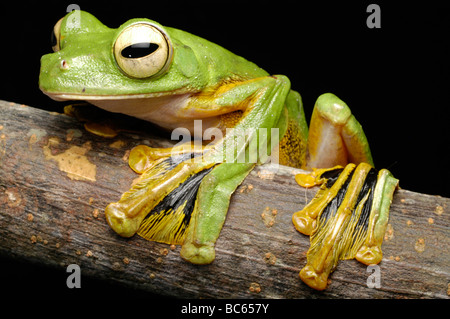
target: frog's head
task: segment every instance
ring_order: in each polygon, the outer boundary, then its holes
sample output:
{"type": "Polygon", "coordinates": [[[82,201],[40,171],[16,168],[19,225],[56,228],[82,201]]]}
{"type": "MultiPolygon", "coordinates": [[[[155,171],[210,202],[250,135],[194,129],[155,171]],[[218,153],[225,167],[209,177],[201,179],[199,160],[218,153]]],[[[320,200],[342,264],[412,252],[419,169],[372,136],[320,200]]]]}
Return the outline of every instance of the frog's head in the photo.
{"type": "MultiPolygon", "coordinates": [[[[169,31],[176,29],[165,28],[156,22],[146,19],[131,19],[115,30],[104,25],[91,14],[81,11],[73,11],[57,22],[54,28],[54,53],[42,56],[39,84],[42,91],[54,99],[58,100],[77,99],[85,100],[108,99],[121,99],[133,97],[145,98],[160,95],[191,92],[202,80],[200,67],[191,49],[185,45],[180,40],[170,36],[169,31]]],[[[178,30],[173,32],[177,34],[178,30]]]]}

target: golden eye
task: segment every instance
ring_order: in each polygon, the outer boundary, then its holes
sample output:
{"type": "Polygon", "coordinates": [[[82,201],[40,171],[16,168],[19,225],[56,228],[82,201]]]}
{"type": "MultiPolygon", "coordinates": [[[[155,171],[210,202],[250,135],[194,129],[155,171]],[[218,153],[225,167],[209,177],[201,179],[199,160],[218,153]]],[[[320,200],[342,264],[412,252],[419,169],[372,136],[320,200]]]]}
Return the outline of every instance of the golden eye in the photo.
{"type": "Polygon", "coordinates": [[[159,75],[166,71],[170,65],[172,57],[172,46],[166,34],[160,29],[154,25],[144,22],[133,24],[121,31],[114,44],[114,56],[118,65],[123,72],[130,77],[137,78],[146,78],[159,75]]]}
{"type": "Polygon", "coordinates": [[[56,52],[60,50],[60,31],[61,25],[63,18],[61,18],[55,25],[53,29],[51,37],[52,47],[53,51],[56,52]]]}

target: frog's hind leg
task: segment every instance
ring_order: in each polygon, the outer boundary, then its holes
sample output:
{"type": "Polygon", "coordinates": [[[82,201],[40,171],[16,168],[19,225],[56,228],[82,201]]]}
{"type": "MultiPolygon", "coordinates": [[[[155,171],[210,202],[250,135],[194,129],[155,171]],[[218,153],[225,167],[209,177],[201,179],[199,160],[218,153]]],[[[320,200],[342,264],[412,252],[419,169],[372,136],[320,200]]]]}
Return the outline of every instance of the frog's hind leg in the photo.
{"type": "Polygon", "coordinates": [[[314,168],[311,174],[298,174],[295,179],[301,186],[308,187],[321,184],[320,189],[313,200],[299,212],[293,214],[293,223],[297,230],[306,235],[310,235],[311,246],[307,254],[307,263],[300,273],[300,278],[313,289],[322,290],[326,288],[329,274],[337,267],[339,260],[356,258],[357,260],[366,264],[376,264],[382,260],[381,246],[389,215],[389,209],[398,181],[385,169],[378,172],[373,168],[373,163],[367,140],[361,126],[357,121],[346,104],[332,94],[324,94],[317,99],[309,131],[306,168],[314,168]]]}
{"type": "Polygon", "coordinates": [[[341,100],[331,93],[327,93],[320,96],[317,100],[314,108],[309,130],[306,168],[328,168],[349,163],[353,163],[357,164],[365,162],[373,166],[372,157],[366,137],[360,124],[352,114],[349,107],[341,100]]]}
{"type": "Polygon", "coordinates": [[[335,168],[328,170],[323,170],[317,173],[323,184],[321,189],[314,199],[301,211],[294,214],[293,221],[296,229],[310,237],[311,246],[307,254],[307,263],[300,273],[300,278],[311,287],[318,290],[326,289],[328,277],[338,264],[339,260],[351,259],[355,258],[367,265],[380,263],[382,257],[381,246],[388,220],[390,203],[398,182],[388,171],[384,169],[378,172],[372,167],[364,162],[357,166],[350,164],[343,168],[335,168]]]}

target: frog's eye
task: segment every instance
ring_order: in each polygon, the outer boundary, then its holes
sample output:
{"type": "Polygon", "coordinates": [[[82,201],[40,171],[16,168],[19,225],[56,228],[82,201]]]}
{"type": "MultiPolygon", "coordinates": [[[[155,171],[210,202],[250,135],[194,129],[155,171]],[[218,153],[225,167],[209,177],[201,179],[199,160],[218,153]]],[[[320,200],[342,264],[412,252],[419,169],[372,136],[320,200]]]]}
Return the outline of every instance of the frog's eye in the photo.
{"type": "Polygon", "coordinates": [[[61,25],[63,18],[61,18],[55,25],[52,32],[51,38],[52,48],[54,52],[56,52],[60,50],[60,33],[61,25]]]}
{"type": "Polygon", "coordinates": [[[121,70],[127,75],[134,78],[146,78],[159,75],[166,71],[170,65],[172,56],[172,46],[166,34],[159,28],[149,23],[142,22],[130,25],[121,32],[114,43],[114,56],[117,63],[121,70]]]}

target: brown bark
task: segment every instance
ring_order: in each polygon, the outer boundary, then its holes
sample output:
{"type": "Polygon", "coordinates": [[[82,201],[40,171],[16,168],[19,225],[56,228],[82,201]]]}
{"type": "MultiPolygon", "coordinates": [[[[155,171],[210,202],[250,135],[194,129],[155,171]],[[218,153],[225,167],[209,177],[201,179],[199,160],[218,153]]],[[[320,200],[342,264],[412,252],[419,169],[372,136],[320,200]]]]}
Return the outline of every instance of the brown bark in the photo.
{"type": "Polygon", "coordinates": [[[105,222],[104,209],[108,203],[118,200],[137,176],[128,166],[126,160],[129,150],[136,145],[167,146],[169,142],[145,133],[121,133],[111,140],[89,134],[78,121],[73,118],[7,102],[0,101],[0,255],[64,269],[68,264],[78,264],[85,275],[159,294],[179,297],[232,298],[296,298],[311,297],[344,298],[403,298],[407,297],[448,298],[450,277],[448,249],[449,245],[450,199],[400,190],[396,192],[391,208],[390,219],[383,246],[384,257],[380,265],[381,287],[372,289],[367,287],[368,268],[354,260],[341,262],[330,278],[331,282],[327,290],[319,293],[306,286],[298,277],[298,273],[305,264],[310,239],[294,230],[291,220],[292,213],[299,210],[314,196],[316,189],[306,190],[299,187],[294,180],[295,169],[284,167],[277,170],[268,165],[258,166],[245,180],[232,197],[226,222],[216,246],[216,259],[211,265],[197,266],[184,262],[179,255],[180,248],[144,240],[139,235],[126,240],[115,234],[105,222]]]}

